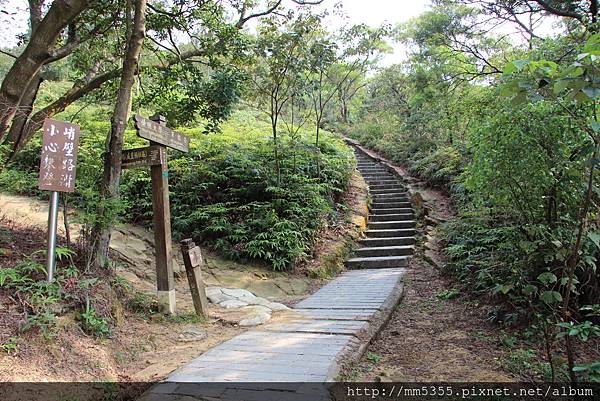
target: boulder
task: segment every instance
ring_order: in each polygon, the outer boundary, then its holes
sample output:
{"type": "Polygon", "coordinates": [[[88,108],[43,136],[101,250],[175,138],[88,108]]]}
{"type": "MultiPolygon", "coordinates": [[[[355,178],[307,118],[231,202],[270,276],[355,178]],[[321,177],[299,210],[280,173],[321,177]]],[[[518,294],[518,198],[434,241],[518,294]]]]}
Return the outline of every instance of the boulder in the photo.
{"type": "Polygon", "coordinates": [[[219,303],[219,306],[223,307],[227,309],[236,308],[240,308],[248,305],[248,303],[235,299],[230,299],[219,303]]]}
{"type": "Polygon", "coordinates": [[[239,322],[239,325],[247,327],[256,326],[263,324],[267,322],[271,319],[271,314],[263,312],[257,312],[257,313],[253,315],[248,318],[244,319],[239,322]]]}

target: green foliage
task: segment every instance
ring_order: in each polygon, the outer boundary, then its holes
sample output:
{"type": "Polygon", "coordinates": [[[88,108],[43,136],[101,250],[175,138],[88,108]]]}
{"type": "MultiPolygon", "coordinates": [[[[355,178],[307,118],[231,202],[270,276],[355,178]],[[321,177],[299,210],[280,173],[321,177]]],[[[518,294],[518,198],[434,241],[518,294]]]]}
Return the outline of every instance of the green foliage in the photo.
{"type": "Polygon", "coordinates": [[[180,233],[184,233],[204,242],[233,259],[259,259],[267,261],[274,269],[280,270],[292,266],[295,261],[308,255],[315,234],[332,212],[335,199],[346,189],[352,164],[352,155],[347,147],[329,134],[321,147],[322,178],[318,179],[314,157],[314,148],[306,134],[301,137],[300,145],[292,148],[286,137],[281,144],[282,149],[287,150],[294,155],[283,158],[281,165],[282,181],[278,186],[273,165],[272,142],[260,135],[230,131],[232,125],[226,124],[222,134],[198,137],[193,152],[171,159],[172,190],[176,195],[172,199],[173,228],[180,233]]]}
{"type": "Polygon", "coordinates": [[[80,317],[82,321],[82,327],[84,331],[97,337],[105,337],[110,335],[111,333],[108,320],[106,318],[98,317],[95,309],[88,304],[85,311],[80,314],[80,317]]]}
{"type": "Polygon", "coordinates": [[[206,318],[195,313],[188,313],[190,314],[174,315],[161,315],[159,321],[164,323],[187,324],[198,324],[206,322],[206,318]]]}
{"type": "Polygon", "coordinates": [[[540,377],[545,380],[551,380],[551,372],[550,365],[546,362],[540,361],[537,354],[536,350],[531,348],[526,349],[518,348],[511,351],[503,361],[505,369],[512,373],[522,377],[534,376],[540,377]]]}
{"type": "Polygon", "coordinates": [[[110,331],[110,316],[99,316],[90,301],[90,294],[96,290],[101,282],[96,277],[88,278],[83,277],[73,263],[74,252],[69,249],[57,247],[56,251],[58,267],[54,282],[50,283],[46,280],[46,267],[40,263],[45,250],[36,251],[11,268],[0,268],[0,287],[8,290],[15,294],[19,305],[25,315],[25,319],[19,327],[20,331],[26,331],[32,329],[37,329],[45,339],[52,339],[56,334],[56,317],[69,309],[85,309],[81,314],[82,328],[86,331],[99,336],[108,335],[110,331]]]}
{"type": "Polygon", "coordinates": [[[456,298],[460,296],[460,290],[456,288],[451,288],[453,289],[449,289],[441,291],[436,294],[436,297],[441,300],[448,300],[456,298]]]}
{"type": "Polygon", "coordinates": [[[17,353],[19,349],[18,344],[18,338],[16,337],[9,337],[8,339],[1,344],[0,345],[0,349],[1,349],[8,354],[15,353],[17,353]]]}
{"type": "Polygon", "coordinates": [[[133,311],[139,313],[148,317],[158,312],[158,303],[155,296],[139,291],[135,291],[132,297],[129,298],[128,305],[133,311]]]}
{"type": "Polygon", "coordinates": [[[382,357],[379,355],[375,353],[369,351],[368,353],[367,351],[367,359],[374,364],[376,364],[380,361],[382,357]]]}
{"type": "MultiPolygon", "coordinates": [[[[317,174],[315,150],[309,130],[301,129],[297,138],[282,137],[280,144],[282,182],[278,185],[273,165],[273,144],[268,135],[271,127],[250,112],[239,111],[221,126],[221,132],[205,134],[203,128],[181,130],[192,137],[190,153],[173,152],[169,157],[172,225],[176,237],[191,237],[234,259],[260,259],[279,270],[289,268],[299,259],[308,256],[315,233],[332,214],[335,201],[346,188],[354,162],[353,154],[343,142],[330,133],[324,132],[320,146],[321,173],[317,174]]],[[[127,221],[150,225],[152,220],[152,205],[149,172],[143,168],[124,171],[121,183],[122,200],[118,201],[101,201],[98,195],[97,186],[101,179],[102,135],[109,129],[104,114],[98,109],[90,109],[80,115],[82,132],[79,157],[77,192],[69,196],[71,205],[81,210],[77,218],[87,232],[96,225],[108,226],[123,215],[127,221]],[[97,210],[101,207],[107,211],[99,222],[97,210]]],[[[34,141],[17,156],[12,167],[0,172],[0,188],[19,193],[37,194],[37,167],[39,163],[39,141],[34,141]]],[[[126,148],[145,145],[129,130],[126,135],[126,148]]]]}

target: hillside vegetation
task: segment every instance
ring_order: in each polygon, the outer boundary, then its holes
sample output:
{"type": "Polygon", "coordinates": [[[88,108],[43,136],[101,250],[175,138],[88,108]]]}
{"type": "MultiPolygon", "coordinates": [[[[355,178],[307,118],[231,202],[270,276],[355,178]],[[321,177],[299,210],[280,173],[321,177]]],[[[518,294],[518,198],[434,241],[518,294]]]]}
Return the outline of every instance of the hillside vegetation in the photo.
{"type": "MultiPolygon", "coordinates": [[[[173,151],[169,157],[170,198],[174,232],[177,238],[190,237],[213,248],[234,259],[250,259],[263,260],[277,270],[289,268],[300,259],[310,256],[312,243],[317,232],[329,219],[333,219],[336,202],[347,186],[355,161],[350,148],[334,135],[324,131],[321,143],[320,175],[317,176],[314,145],[310,130],[302,129],[294,138],[284,137],[280,146],[283,154],[281,185],[278,185],[273,161],[273,144],[269,134],[270,127],[257,112],[239,110],[221,126],[219,132],[204,133],[204,127],[180,129],[192,139],[189,153],[173,151]]],[[[78,220],[90,227],[94,224],[94,211],[98,203],[97,183],[101,181],[105,133],[110,127],[106,110],[101,108],[89,108],[77,115],[74,120],[81,124],[81,137],[77,192],[69,197],[69,203],[83,211],[78,220]]],[[[124,170],[121,185],[121,198],[113,212],[127,221],[152,226],[152,204],[149,168],[124,170]]],[[[11,167],[0,172],[0,189],[14,193],[41,196],[46,195],[38,189],[38,170],[41,141],[38,136],[16,156],[11,167]]],[[[124,149],[145,146],[146,141],[137,137],[133,128],[126,132],[124,149]]],[[[67,110],[62,117],[70,121],[71,116],[67,110]]]]}
{"type": "Polygon", "coordinates": [[[589,378],[598,378],[598,363],[586,363],[576,366],[576,359],[591,360],[584,350],[575,358],[575,343],[584,342],[600,331],[597,326],[600,295],[600,278],[597,273],[600,251],[598,152],[598,58],[600,50],[595,11],[587,7],[589,2],[554,2],[545,10],[535,0],[508,4],[488,1],[440,1],[434,8],[402,27],[399,35],[412,51],[407,63],[384,69],[371,79],[357,107],[356,123],[349,127],[349,134],[364,144],[407,166],[411,172],[448,191],[459,210],[458,218],[444,227],[448,262],[445,268],[471,293],[485,296],[495,305],[488,318],[509,326],[526,325],[545,344],[546,378],[553,380],[558,377],[574,379],[578,371],[589,373],[589,378]],[[536,35],[537,29],[521,30],[526,39],[524,45],[516,45],[505,36],[489,30],[481,23],[486,13],[496,13],[498,22],[503,18],[516,24],[519,13],[534,15],[542,20],[567,9],[574,15],[560,21],[562,28],[546,39],[536,35]],[[562,371],[562,352],[566,355],[568,367],[562,371]]]}

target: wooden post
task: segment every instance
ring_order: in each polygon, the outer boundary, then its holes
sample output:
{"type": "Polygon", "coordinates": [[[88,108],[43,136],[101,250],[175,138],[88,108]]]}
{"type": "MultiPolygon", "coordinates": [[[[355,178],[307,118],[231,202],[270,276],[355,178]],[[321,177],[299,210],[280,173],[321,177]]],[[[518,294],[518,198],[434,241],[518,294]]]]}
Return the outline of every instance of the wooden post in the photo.
{"type": "MultiPolygon", "coordinates": [[[[154,238],[155,242],[157,286],[159,308],[161,312],[169,314],[176,314],[176,301],[174,283],[174,276],[172,262],[172,244],[170,218],[170,209],[168,183],[168,170],[166,150],[165,146],[155,142],[150,143],[159,147],[161,164],[151,166],[151,177],[153,209],[154,238]]],[[[166,126],[166,120],[164,116],[155,116],[150,119],[166,126]]]]}
{"type": "Polygon", "coordinates": [[[183,239],[180,244],[187,276],[193,300],[194,307],[197,314],[201,316],[208,316],[208,301],[206,295],[204,286],[201,275],[201,268],[200,268],[202,260],[200,249],[191,239],[183,239]]]}

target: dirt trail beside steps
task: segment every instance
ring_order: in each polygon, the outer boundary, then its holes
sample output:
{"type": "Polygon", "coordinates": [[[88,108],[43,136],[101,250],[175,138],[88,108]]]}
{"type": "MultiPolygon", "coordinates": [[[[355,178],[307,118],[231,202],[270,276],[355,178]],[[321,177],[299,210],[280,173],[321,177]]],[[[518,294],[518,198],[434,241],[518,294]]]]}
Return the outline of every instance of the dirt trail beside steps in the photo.
{"type": "MultiPolygon", "coordinates": [[[[110,339],[98,340],[81,332],[74,313],[57,317],[60,334],[49,341],[41,341],[38,335],[26,332],[19,336],[19,352],[15,354],[0,353],[0,381],[84,381],[88,380],[135,381],[157,380],[198,355],[247,329],[236,324],[247,316],[239,309],[226,309],[210,304],[210,318],[206,321],[191,320],[193,305],[178,246],[174,244],[175,263],[178,319],[156,319],[125,311],[124,321],[114,329],[110,339]]],[[[257,264],[247,263],[243,264],[225,260],[203,249],[204,264],[202,268],[204,281],[207,286],[248,289],[257,295],[278,302],[291,303],[304,297],[315,288],[322,284],[322,280],[317,280],[294,274],[275,272],[257,264]]],[[[130,225],[122,225],[113,232],[111,247],[118,275],[127,279],[137,291],[146,292],[153,296],[156,290],[152,232],[142,227],[130,225]]],[[[24,232],[31,232],[38,248],[44,248],[48,206],[47,202],[20,196],[0,194],[0,215],[24,232]]],[[[59,215],[59,235],[64,237],[63,211],[59,215]]],[[[71,237],[76,237],[80,227],[76,224],[70,224],[71,237]]],[[[285,320],[285,313],[277,312],[272,321],[285,320]]],[[[73,222],[75,213],[71,211],[69,219],[73,222]]]]}

